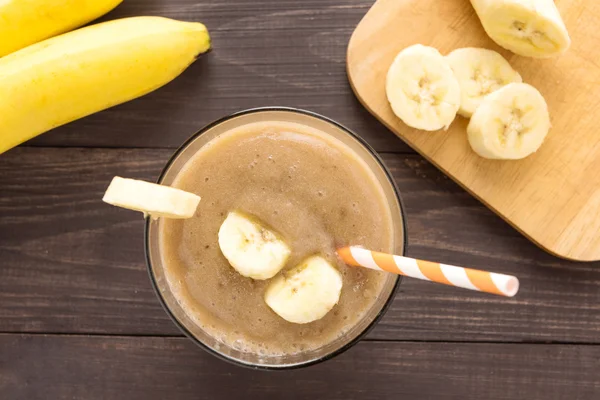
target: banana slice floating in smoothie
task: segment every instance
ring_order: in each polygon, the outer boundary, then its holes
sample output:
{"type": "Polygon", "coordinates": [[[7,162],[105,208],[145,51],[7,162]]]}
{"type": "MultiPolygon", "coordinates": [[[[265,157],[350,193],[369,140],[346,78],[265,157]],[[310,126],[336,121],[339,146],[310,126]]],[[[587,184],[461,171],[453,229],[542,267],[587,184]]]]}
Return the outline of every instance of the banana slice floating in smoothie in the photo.
{"type": "Polygon", "coordinates": [[[461,48],[453,51],[445,57],[459,82],[461,97],[460,107],[458,113],[463,116],[469,118],[480,104],[485,96],[510,83],[518,82],[522,82],[522,78],[500,54],[491,50],[480,48],[461,48]]]}
{"type": "Polygon", "coordinates": [[[284,266],[291,252],[290,248],[277,234],[263,226],[257,220],[238,212],[230,212],[221,226],[218,235],[218,241],[221,251],[233,268],[243,276],[258,280],[268,279],[276,275],[284,266]]]}
{"type": "Polygon", "coordinates": [[[339,301],[342,287],[342,277],[338,270],[321,256],[312,256],[291,270],[283,273],[276,277],[268,286],[264,298],[266,303],[273,311],[286,320],[293,323],[302,324],[309,323],[324,317],[339,301]]]}
{"type": "Polygon", "coordinates": [[[454,119],[460,104],[460,90],[458,82],[445,58],[434,48],[418,44],[406,48],[399,53],[388,70],[386,84],[386,94],[393,111],[405,124],[418,129],[433,131],[448,127],[454,119]]]}
{"type": "Polygon", "coordinates": [[[564,52],[569,48],[571,41],[565,25],[553,0],[470,0],[487,34],[499,45],[519,55],[539,58],[550,57],[564,52]]]}
{"type": "Polygon", "coordinates": [[[547,105],[543,97],[537,89],[530,85],[522,83],[511,83],[485,97],[482,103],[475,111],[467,128],[469,142],[474,151],[482,157],[492,159],[521,159],[535,152],[542,144],[550,128],[550,119],[547,105]]]}
{"type": "Polygon", "coordinates": [[[163,217],[180,219],[189,218],[193,216],[200,201],[200,197],[192,193],[171,187],[138,180],[122,178],[115,175],[108,188],[102,200],[109,204],[124,208],[142,212],[154,218],[163,217]]]}

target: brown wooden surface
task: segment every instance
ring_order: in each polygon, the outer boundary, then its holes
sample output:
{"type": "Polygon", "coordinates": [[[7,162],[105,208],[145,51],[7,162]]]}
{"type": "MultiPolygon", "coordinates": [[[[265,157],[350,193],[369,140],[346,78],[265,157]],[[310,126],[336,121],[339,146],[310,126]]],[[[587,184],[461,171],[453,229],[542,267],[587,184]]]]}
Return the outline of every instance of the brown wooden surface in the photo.
{"type": "Polygon", "coordinates": [[[121,5],[100,20],[105,20],[140,15],[157,15],[183,20],[200,21],[206,24],[213,42],[213,51],[208,55],[203,56],[178,78],[159,90],[133,102],[124,104],[56,129],[29,142],[28,145],[126,147],[161,147],[176,148],[189,136],[203,126],[230,113],[244,109],[263,106],[286,106],[302,108],[321,113],[363,134],[377,150],[406,151],[408,147],[380,124],[359,104],[348,84],[345,72],[346,47],[353,29],[372,4],[372,0],[239,0],[235,1],[189,0],[125,0],[121,5]]]}
{"type": "Polygon", "coordinates": [[[303,1],[257,1],[127,0],[106,18],[146,14],[206,22],[214,37],[215,51],[200,60],[173,83],[144,98],[65,126],[0,156],[0,399],[89,399],[270,398],[387,399],[543,399],[595,400],[600,398],[600,263],[584,264],[557,259],[540,250],[411,150],[370,116],[353,97],[345,77],[344,60],[348,37],[371,3],[365,0],[303,1]],[[150,286],[143,255],[143,221],[139,214],[111,207],[99,201],[112,175],[154,180],[175,146],[207,122],[239,109],[267,105],[297,106],[321,112],[353,128],[380,151],[402,191],[408,218],[410,256],[516,274],[521,280],[521,293],[512,300],[406,279],[388,313],[364,341],[336,359],[306,369],[277,373],[250,371],[216,359],[182,337],[160,306],[150,286]]]}
{"type": "Polygon", "coordinates": [[[86,337],[27,335],[0,335],[0,346],[5,349],[0,356],[1,384],[16,398],[32,400],[81,398],[90,399],[216,399],[220,398],[297,399],[456,399],[512,400],[516,399],[573,400],[597,399],[600,386],[597,380],[597,372],[600,367],[600,347],[596,346],[394,342],[362,342],[353,349],[326,363],[308,368],[274,373],[233,367],[224,362],[217,362],[208,354],[201,352],[188,340],[181,338],[86,337]],[[37,390],[40,386],[46,387],[43,393],[37,390]]]}
{"type": "MultiPolygon", "coordinates": [[[[34,332],[173,335],[178,333],[157,302],[148,280],[143,253],[143,219],[140,214],[109,206],[100,200],[112,176],[120,175],[154,181],[172,151],[159,149],[17,148],[0,158],[0,259],[4,261],[0,283],[0,332],[34,332]]],[[[600,263],[580,264],[556,259],[534,246],[433,167],[415,155],[384,153],[383,157],[396,179],[406,205],[409,233],[408,254],[414,257],[437,260],[518,275],[521,280],[521,294],[512,300],[406,279],[391,310],[369,337],[390,340],[469,340],[581,342],[600,342],[600,263]]]]}
{"type": "Polygon", "coordinates": [[[597,116],[600,111],[600,70],[597,25],[600,20],[600,2],[593,0],[556,1],[571,36],[572,44],[567,52],[559,57],[542,60],[517,56],[497,46],[486,34],[469,0],[377,0],[353,33],[348,48],[348,76],[356,94],[368,110],[406,142],[519,230],[548,251],[565,258],[582,261],[600,261],[600,139],[597,116]],[[527,82],[540,91],[548,103],[552,127],[542,147],[526,159],[509,161],[487,160],[477,155],[469,146],[466,133],[467,119],[458,116],[447,131],[426,132],[408,127],[393,113],[385,93],[386,74],[394,58],[402,49],[417,43],[437,47],[443,55],[462,47],[483,47],[500,51],[527,82]]]}

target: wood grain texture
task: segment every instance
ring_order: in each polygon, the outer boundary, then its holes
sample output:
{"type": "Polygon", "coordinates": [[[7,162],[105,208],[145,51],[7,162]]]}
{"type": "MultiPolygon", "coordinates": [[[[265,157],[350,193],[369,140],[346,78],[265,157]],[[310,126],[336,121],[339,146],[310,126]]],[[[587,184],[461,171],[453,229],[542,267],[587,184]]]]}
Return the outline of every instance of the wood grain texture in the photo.
{"type": "MultiPolygon", "coordinates": [[[[144,263],[143,246],[143,222],[141,214],[109,206],[100,201],[103,193],[114,174],[154,181],[172,151],[156,149],[128,149],[34,148],[16,148],[0,157],[0,332],[43,332],[154,335],[180,335],[161,308],[151,288],[144,263]]],[[[507,299],[406,278],[389,312],[368,337],[372,339],[401,340],[514,341],[600,343],[600,264],[580,264],[553,258],[532,244],[420,157],[385,153],[383,157],[402,192],[408,217],[409,256],[517,275],[521,281],[521,291],[515,299],[507,299]]]]}
{"type": "Polygon", "coordinates": [[[285,398],[453,400],[486,399],[597,400],[600,396],[600,264],[579,264],[554,258],[540,250],[414,152],[374,118],[355,99],[344,75],[346,47],[353,29],[372,4],[372,0],[237,0],[233,1],[155,0],[127,0],[102,20],[138,15],[158,15],[208,24],[216,50],[196,62],[181,77],[152,94],[54,130],[0,156],[0,399],[155,399],[285,398]],[[241,109],[268,105],[297,106],[325,114],[355,130],[382,153],[402,192],[408,217],[410,256],[514,274],[521,278],[522,290],[514,300],[406,279],[388,313],[363,342],[335,359],[308,369],[271,373],[243,369],[215,359],[184,338],[163,311],[151,287],[143,257],[143,221],[140,214],[108,206],[99,200],[114,174],[153,181],[173,150],[198,129],[215,119],[241,109]]]}
{"type": "Polygon", "coordinates": [[[600,346],[424,343],[363,342],[334,359],[310,368],[275,373],[245,369],[217,360],[184,338],[78,337],[0,335],[0,396],[4,399],[70,399],[74,398],[97,399],[220,399],[229,398],[266,399],[397,399],[508,400],[519,399],[570,400],[594,400],[600,397],[600,346]]]}
{"type": "Polygon", "coordinates": [[[596,27],[600,19],[600,3],[589,0],[561,1],[557,3],[572,38],[572,47],[561,57],[544,60],[519,57],[501,49],[488,38],[468,1],[462,0],[378,0],[354,32],[348,48],[348,73],[356,94],[370,111],[400,137],[518,229],[548,251],[566,258],[589,261],[600,259],[600,173],[600,137],[597,126],[597,116],[600,111],[600,66],[596,60],[600,57],[599,36],[596,27]],[[523,160],[509,162],[488,160],[478,157],[469,147],[465,133],[467,121],[459,116],[447,132],[426,133],[408,127],[394,116],[385,96],[385,75],[395,55],[402,49],[416,42],[433,46],[445,54],[458,47],[485,47],[500,51],[522,75],[524,81],[537,87],[547,100],[553,126],[545,143],[537,153],[523,160]]]}
{"type": "Polygon", "coordinates": [[[308,109],[331,117],[359,133],[379,150],[413,152],[407,146],[373,118],[359,103],[352,93],[345,75],[345,55],[348,42],[353,29],[372,4],[372,0],[334,0],[325,2],[312,0],[239,0],[233,1],[159,0],[126,0],[99,21],[142,15],[154,15],[189,21],[200,21],[207,25],[213,41],[213,51],[203,56],[179,77],[164,87],[144,97],[85,118],[54,130],[26,143],[25,146],[148,147],[176,148],[192,134],[207,124],[230,113],[249,108],[267,106],[288,106],[308,109]]]}

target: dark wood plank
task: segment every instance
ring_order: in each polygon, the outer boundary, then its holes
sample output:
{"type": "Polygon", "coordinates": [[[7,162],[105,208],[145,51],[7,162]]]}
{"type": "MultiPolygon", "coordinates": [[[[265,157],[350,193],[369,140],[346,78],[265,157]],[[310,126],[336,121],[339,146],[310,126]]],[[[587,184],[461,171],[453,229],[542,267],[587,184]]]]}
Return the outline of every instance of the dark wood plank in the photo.
{"type": "Polygon", "coordinates": [[[214,51],[202,57],[175,81],[147,96],[56,129],[28,142],[27,145],[46,146],[159,147],[176,148],[191,134],[210,122],[233,112],[249,108],[267,106],[288,106],[308,109],[336,119],[361,135],[379,150],[412,152],[408,147],[380,124],[361,107],[350,89],[345,72],[345,56],[347,44],[353,29],[372,4],[372,0],[337,0],[325,2],[310,0],[287,0],[283,1],[261,0],[216,1],[176,0],[127,0],[101,20],[142,15],[157,15],[183,20],[204,22],[207,26],[213,39],[214,51]]]}
{"type": "MultiPolygon", "coordinates": [[[[108,206],[101,202],[102,194],[113,175],[154,180],[170,154],[170,150],[148,149],[59,149],[19,148],[0,157],[0,332],[59,332],[179,335],[161,308],[152,291],[145,269],[143,251],[143,221],[140,214],[108,206]]],[[[418,156],[383,154],[404,196],[408,218],[410,256],[514,274],[521,278],[522,288],[517,298],[507,299],[409,279],[405,280],[391,309],[369,338],[377,339],[484,341],[600,342],[600,264],[579,264],[557,259],[540,250],[418,156]]]]}
{"type": "Polygon", "coordinates": [[[0,397],[7,399],[68,399],[75,398],[98,399],[217,399],[221,398],[292,399],[324,398],[331,399],[400,399],[511,400],[515,399],[574,400],[592,400],[600,398],[600,346],[489,344],[362,342],[345,353],[325,363],[299,370],[272,372],[250,370],[221,361],[206,353],[184,338],[79,337],[0,335],[0,397]]]}

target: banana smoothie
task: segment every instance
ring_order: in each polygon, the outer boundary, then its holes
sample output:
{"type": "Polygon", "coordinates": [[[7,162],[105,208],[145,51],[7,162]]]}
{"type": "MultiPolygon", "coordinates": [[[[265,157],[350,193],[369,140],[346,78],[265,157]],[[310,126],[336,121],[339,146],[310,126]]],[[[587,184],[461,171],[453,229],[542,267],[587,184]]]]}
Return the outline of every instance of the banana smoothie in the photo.
{"type": "MultiPolygon", "coordinates": [[[[385,273],[345,266],[335,255],[335,248],[347,245],[361,245],[376,251],[392,252],[394,244],[392,216],[384,191],[367,165],[347,146],[340,141],[316,129],[295,123],[278,121],[250,123],[223,133],[206,144],[188,161],[175,178],[172,186],[199,195],[202,199],[194,216],[188,219],[160,219],[158,231],[159,247],[166,280],[175,298],[190,319],[222,344],[243,352],[267,356],[288,355],[321,348],[347,332],[360,321],[381,295],[386,277],[385,273]],[[307,260],[314,260],[316,256],[324,264],[331,266],[329,273],[333,280],[339,275],[341,286],[338,298],[314,320],[298,319],[294,323],[281,316],[286,312],[298,312],[275,298],[269,306],[264,299],[270,284],[307,260]],[[243,272],[237,264],[246,262],[251,268],[253,259],[261,255],[244,256],[242,245],[232,241],[224,255],[222,224],[233,214],[250,216],[274,233],[281,245],[290,251],[282,255],[282,268],[262,275],[243,272]],[[273,312],[277,305],[282,312],[273,312]]],[[[326,283],[315,296],[299,305],[309,313],[318,310],[321,293],[333,291],[336,283],[326,283]]]]}

